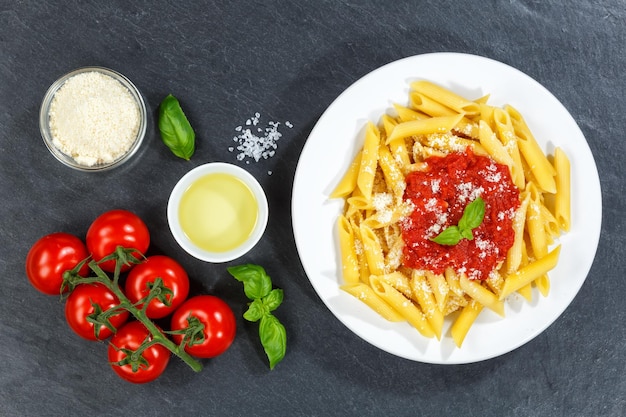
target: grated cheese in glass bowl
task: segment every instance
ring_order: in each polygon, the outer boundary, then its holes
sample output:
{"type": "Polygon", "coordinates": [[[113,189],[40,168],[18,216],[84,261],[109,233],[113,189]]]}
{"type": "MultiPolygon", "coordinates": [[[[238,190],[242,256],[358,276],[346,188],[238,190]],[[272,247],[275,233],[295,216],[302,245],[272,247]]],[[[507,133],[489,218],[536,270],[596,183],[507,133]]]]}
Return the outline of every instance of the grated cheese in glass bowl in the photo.
{"type": "Polygon", "coordinates": [[[139,91],[133,83],[123,75],[113,70],[102,67],[83,67],[67,73],[54,82],[45,94],[40,110],[39,121],[41,134],[47,147],[55,158],[66,165],[77,170],[90,172],[107,170],[121,165],[135,154],[143,141],[146,132],[147,118],[146,105],[139,91]]]}

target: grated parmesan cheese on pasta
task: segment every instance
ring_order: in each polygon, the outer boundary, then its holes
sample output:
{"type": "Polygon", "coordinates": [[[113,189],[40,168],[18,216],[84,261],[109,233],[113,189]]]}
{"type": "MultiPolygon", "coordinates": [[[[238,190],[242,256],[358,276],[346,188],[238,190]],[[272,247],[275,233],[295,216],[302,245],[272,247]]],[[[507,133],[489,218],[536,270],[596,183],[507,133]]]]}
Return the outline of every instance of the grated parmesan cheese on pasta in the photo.
{"type": "Polygon", "coordinates": [[[120,83],[110,76],[94,71],[78,74],[68,79],[56,93],[51,103],[49,115],[50,128],[54,146],[80,164],[88,166],[112,162],[124,155],[135,141],[140,125],[140,110],[130,92],[120,83]]]}

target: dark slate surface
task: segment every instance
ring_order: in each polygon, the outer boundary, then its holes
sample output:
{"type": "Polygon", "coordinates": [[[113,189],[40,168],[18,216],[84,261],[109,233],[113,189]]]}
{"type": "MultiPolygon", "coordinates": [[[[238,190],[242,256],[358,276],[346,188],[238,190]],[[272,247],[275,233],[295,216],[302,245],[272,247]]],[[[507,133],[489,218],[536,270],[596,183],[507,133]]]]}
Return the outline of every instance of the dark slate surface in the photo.
{"type": "Polygon", "coordinates": [[[456,2],[450,1],[171,2],[167,1],[0,1],[0,11],[0,269],[0,416],[312,415],[329,416],[351,415],[618,416],[626,414],[625,262],[624,141],[626,8],[622,0],[549,2],[525,1],[456,2]],[[299,262],[290,222],[291,187],[298,158],[310,131],[326,107],[351,83],[379,66],[406,56],[437,51],[465,52],[493,58],[524,71],[552,91],[572,114],[587,138],[600,172],[603,201],[602,235],[597,255],[585,285],[566,312],[540,336],[513,352],[485,362],[459,366],[437,366],[402,360],[370,346],[338,322],[317,297],[299,262]],[[138,387],[121,381],[108,367],[105,344],[83,342],[65,324],[62,305],[56,297],[43,296],[30,287],[24,275],[24,259],[30,245],[42,235],[61,229],[82,236],[93,218],[107,209],[129,208],[144,218],[153,234],[153,247],[182,261],[199,291],[218,294],[235,308],[240,332],[229,352],[205,363],[205,369],[196,375],[180,361],[173,361],[159,381],[138,387]],[[177,246],[167,228],[165,210],[168,194],[179,177],[196,165],[209,161],[226,161],[244,165],[262,184],[268,192],[271,216],[264,240],[240,262],[262,263],[287,296],[278,313],[289,331],[289,349],[285,360],[270,373],[254,335],[255,327],[241,320],[244,302],[240,286],[225,273],[225,265],[211,265],[192,259],[177,246]],[[130,166],[99,175],[77,173],[59,164],[45,148],[38,130],[38,107],[47,87],[61,74],[84,65],[102,65],[123,72],[139,87],[149,104],[151,117],[145,148],[130,166]],[[190,163],[177,159],[159,142],[154,113],[161,99],[170,91],[180,99],[199,136],[197,153],[190,163]],[[285,129],[275,157],[258,163],[240,163],[229,150],[236,128],[257,111],[265,120],[290,121],[295,127],[285,129]]]}

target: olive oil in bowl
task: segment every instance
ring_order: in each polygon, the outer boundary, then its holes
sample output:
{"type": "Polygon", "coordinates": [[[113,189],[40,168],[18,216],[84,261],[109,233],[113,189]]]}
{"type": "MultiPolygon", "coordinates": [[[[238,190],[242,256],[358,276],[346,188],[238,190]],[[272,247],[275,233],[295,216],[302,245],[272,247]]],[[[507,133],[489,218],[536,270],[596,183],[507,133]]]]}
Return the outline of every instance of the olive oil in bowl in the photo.
{"type": "Polygon", "coordinates": [[[191,170],[180,179],[172,191],[168,202],[167,215],[170,229],[177,243],[192,256],[204,261],[217,263],[229,261],[241,257],[256,245],[264,233],[268,218],[268,205],[266,196],[260,184],[251,174],[241,167],[226,163],[217,162],[201,165],[191,170]]]}
{"type": "Polygon", "coordinates": [[[191,184],[185,191],[182,196],[179,207],[179,218],[182,229],[191,242],[200,248],[210,252],[225,252],[233,249],[244,243],[251,235],[257,222],[258,216],[258,203],[252,191],[243,181],[232,175],[224,173],[215,173],[203,176],[191,184]]]}

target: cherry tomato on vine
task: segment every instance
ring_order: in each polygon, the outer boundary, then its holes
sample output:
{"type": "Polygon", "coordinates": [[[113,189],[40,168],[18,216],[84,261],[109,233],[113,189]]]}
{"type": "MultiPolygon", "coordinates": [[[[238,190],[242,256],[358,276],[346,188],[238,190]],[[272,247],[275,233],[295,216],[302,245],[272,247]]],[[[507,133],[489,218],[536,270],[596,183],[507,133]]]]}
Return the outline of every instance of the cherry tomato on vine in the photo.
{"type": "MultiPolygon", "coordinates": [[[[98,283],[92,284],[80,284],[71,292],[66,301],[65,308],[65,316],[69,326],[75,333],[84,338],[90,340],[104,340],[114,333],[104,325],[99,326],[99,334],[96,338],[94,323],[90,322],[89,318],[104,322],[102,317],[98,318],[96,315],[119,305],[119,299],[115,294],[102,284],[98,283]]],[[[108,319],[111,325],[118,330],[127,320],[130,314],[125,310],[121,310],[119,314],[111,315],[108,319]]]]}
{"type": "MultiPolygon", "coordinates": [[[[92,254],[95,261],[99,261],[104,257],[114,252],[117,246],[121,246],[131,249],[136,249],[143,254],[147,251],[150,241],[150,235],[147,227],[141,218],[135,214],[126,210],[117,209],[105,212],[96,218],[90,226],[87,232],[86,239],[87,250],[92,254]]],[[[104,271],[110,272],[114,272],[115,266],[115,260],[110,260],[99,264],[104,271]]],[[[121,271],[127,271],[130,267],[124,266],[121,271]]],[[[141,256],[137,254],[136,257],[141,256]]]]}
{"type": "MultiPolygon", "coordinates": [[[[188,327],[188,318],[191,316],[196,317],[204,326],[204,342],[192,346],[186,345],[184,350],[191,355],[200,358],[211,358],[219,355],[223,353],[229,348],[233,341],[236,333],[236,320],[233,312],[227,303],[215,296],[209,295],[200,295],[188,299],[175,311],[171,319],[171,330],[174,331],[182,330],[188,327]]],[[[175,343],[180,344],[183,339],[183,335],[179,334],[173,334],[172,337],[175,343]]]]}
{"type": "Polygon", "coordinates": [[[154,344],[142,351],[141,355],[133,355],[129,351],[135,351],[146,341],[152,340],[151,334],[141,322],[137,321],[132,321],[125,324],[111,339],[108,349],[108,359],[114,371],[122,378],[130,382],[139,384],[152,381],[159,377],[164,371],[170,359],[171,353],[167,348],[160,344],[154,344]]]}
{"type": "MultiPolygon", "coordinates": [[[[159,297],[153,298],[148,305],[146,309],[146,314],[149,318],[156,319],[165,317],[172,313],[178,306],[184,302],[188,295],[189,291],[189,281],[187,273],[179,263],[170,257],[162,255],[149,256],[144,262],[133,267],[130,271],[126,279],[125,288],[125,294],[132,303],[136,303],[150,293],[150,289],[154,284],[157,278],[161,278],[163,287],[160,291],[159,297]],[[169,301],[169,306],[164,303],[165,300],[169,301]]],[[[139,304],[137,308],[143,308],[139,304]]]]}
{"type": "MultiPolygon", "coordinates": [[[[79,262],[87,258],[89,254],[85,245],[78,237],[67,233],[59,232],[44,236],[35,242],[28,252],[25,264],[26,270],[26,274],[30,282],[35,288],[43,293],[51,295],[60,295],[61,288],[63,280],[63,273],[67,270],[73,269],[79,262]]],[[[82,275],[86,275],[88,271],[87,264],[78,272],[82,275]]]]}

